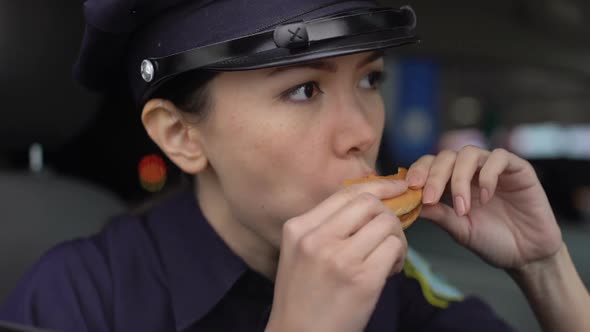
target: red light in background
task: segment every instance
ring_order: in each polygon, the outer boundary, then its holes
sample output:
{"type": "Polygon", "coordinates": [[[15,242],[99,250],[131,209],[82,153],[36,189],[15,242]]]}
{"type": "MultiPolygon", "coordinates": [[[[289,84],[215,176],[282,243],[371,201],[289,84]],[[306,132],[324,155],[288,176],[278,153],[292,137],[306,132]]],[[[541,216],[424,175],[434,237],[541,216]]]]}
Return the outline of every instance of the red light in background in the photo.
{"type": "Polygon", "coordinates": [[[162,189],[166,182],[167,173],[167,169],[164,160],[159,156],[155,154],[151,154],[142,158],[138,166],[139,178],[141,186],[146,190],[150,192],[156,192],[162,189]]]}

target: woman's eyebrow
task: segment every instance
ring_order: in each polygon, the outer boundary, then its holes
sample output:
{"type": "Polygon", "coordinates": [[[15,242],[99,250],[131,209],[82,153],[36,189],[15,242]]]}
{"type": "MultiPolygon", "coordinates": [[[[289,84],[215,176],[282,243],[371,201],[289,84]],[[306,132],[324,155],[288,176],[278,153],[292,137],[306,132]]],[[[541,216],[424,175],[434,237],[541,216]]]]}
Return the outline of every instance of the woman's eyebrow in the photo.
{"type": "Polygon", "coordinates": [[[306,63],[289,66],[278,67],[271,71],[267,76],[270,77],[282,73],[296,69],[309,68],[331,72],[337,72],[337,65],[332,62],[321,60],[317,61],[306,63]]]}
{"type": "MultiPolygon", "coordinates": [[[[267,74],[267,77],[275,76],[277,74],[296,69],[305,68],[309,68],[318,70],[322,70],[330,72],[337,72],[337,65],[333,62],[323,60],[311,62],[289,66],[278,67],[273,70],[267,74]]],[[[362,67],[377,60],[384,56],[384,51],[376,51],[371,53],[357,64],[357,69],[362,67]]]]}
{"type": "Polygon", "coordinates": [[[383,57],[384,57],[385,53],[383,50],[377,50],[379,51],[375,51],[370,54],[364,59],[360,61],[357,65],[357,69],[362,67],[375,61],[383,57]]]}

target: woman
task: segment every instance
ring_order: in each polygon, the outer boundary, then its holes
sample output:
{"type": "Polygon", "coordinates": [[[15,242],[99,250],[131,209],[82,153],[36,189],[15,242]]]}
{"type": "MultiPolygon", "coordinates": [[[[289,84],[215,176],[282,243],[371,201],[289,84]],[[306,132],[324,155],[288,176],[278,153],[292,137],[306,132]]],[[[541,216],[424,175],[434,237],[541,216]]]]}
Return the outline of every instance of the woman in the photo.
{"type": "Polygon", "coordinates": [[[344,180],[373,174],[384,121],[384,108],[378,88],[383,76],[382,49],[415,42],[415,18],[411,9],[377,9],[373,1],[169,1],[137,3],[135,8],[124,2],[87,0],[84,8],[88,24],[78,68],[78,78],[87,86],[105,90],[121,81],[120,72],[129,71],[128,84],[142,109],[141,118],[147,132],[167,156],[186,173],[196,177],[194,188],[171,198],[143,214],[122,216],[93,238],[72,241],[53,249],[25,276],[0,312],[0,318],[62,331],[417,331],[421,330],[458,331],[505,331],[510,329],[477,299],[459,299],[437,292],[402,272],[408,245],[397,218],[380,201],[398,195],[409,187],[423,188],[425,206],[421,215],[440,225],[459,242],[491,264],[506,270],[524,291],[545,330],[581,331],[590,326],[584,311],[590,299],[570,259],[546,196],[530,164],[503,149],[491,152],[471,147],[421,158],[410,167],[407,181],[376,181],[341,189],[344,180]],[[453,193],[453,207],[439,202],[445,187],[453,193]]]}

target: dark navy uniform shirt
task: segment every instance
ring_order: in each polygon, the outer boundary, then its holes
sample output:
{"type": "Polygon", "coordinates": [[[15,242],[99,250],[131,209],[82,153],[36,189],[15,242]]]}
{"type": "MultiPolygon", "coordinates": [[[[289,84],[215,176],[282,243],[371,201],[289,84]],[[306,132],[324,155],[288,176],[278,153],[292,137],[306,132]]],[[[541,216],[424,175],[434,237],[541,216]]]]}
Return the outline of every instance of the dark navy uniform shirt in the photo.
{"type": "MultiPolygon", "coordinates": [[[[273,283],[248,268],[242,260],[234,254],[209,225],[199,210],[194,195],[188,190],[167,199],[140,216],[127,215],[116,218],[101,232],[93,237],[71,241],[58,246],[46,253],[25,275],[0,309],[0,319],[61,331],[81,332],[88,331],[263,331],[269,316],[273,298],[273,283]]],[[[509,327],[492,313],[490,308],[475,298],[466,298],[459,301],[446,301],[440,298],[434,299],[426,284],[420,282],[410,268],[388,280],[366,331],[509,331],[509,327]]]]}

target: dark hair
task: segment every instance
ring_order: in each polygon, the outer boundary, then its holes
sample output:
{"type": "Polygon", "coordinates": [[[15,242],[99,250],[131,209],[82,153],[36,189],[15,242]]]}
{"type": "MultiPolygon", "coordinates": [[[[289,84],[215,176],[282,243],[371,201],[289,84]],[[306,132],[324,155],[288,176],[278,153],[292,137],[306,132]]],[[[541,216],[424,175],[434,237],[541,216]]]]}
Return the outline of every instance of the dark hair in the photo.
{"type": "Polygon", "coordinates": [[[168,100],[175,104],[183,112],[193,116],[199,121],[205,118],[208,114],[212,106],[212,101],[209,92],[209,84],[219,72],[215,72],[202,70],[196,70],[184,73],[165,83],[150,98],[159,98],[168,100]]]}

